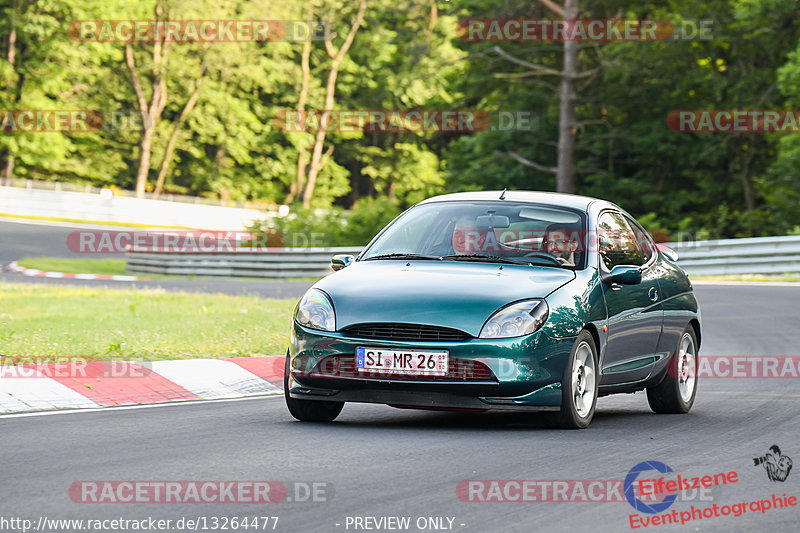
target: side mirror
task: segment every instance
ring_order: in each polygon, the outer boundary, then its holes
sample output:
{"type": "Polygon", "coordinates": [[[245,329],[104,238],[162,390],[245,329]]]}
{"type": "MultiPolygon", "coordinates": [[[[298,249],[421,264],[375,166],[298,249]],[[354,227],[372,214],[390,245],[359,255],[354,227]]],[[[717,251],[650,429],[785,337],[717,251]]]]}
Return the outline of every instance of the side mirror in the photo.
{"type": "Polygon", "coordinates": [[[331,260],[331,267],[333,271],[337,271],[342,269],[346,267],[354,261],[354,255],[335,255],[331,260]]]}
{"type": "Polygon", "coordinates": [[[618,265],[613,267],[611,271],[607,276],[605,281],[610,284],[616,283],[622,285],[635,285],[641,283],[642,279],[642,275],[638,266],[618,265]]]}
{"type": "Polygon", "coordinates": [[[664,247],[660,247],[661,253],[663,254],[669,259],[674,262],[677,262],[679,258],[679,254],[673,249],[666,246],[662,246],[664,247]]]}

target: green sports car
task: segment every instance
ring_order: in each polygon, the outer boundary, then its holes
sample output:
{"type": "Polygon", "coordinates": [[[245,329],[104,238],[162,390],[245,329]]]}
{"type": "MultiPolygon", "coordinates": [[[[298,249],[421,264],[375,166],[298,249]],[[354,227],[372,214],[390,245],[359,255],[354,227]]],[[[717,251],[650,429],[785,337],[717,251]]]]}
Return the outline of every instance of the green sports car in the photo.
{"type": "Polygon", "coordinates": [[[592,419],[598,396],[646,389],[649,406],[657,413],[688,413],[694,401],[697,384],[695,371],[701,336],[699,307],[691,284],[672,251],[656,243],[630,215],[610,202],[581,196],[519,191],[457,193],[427,199],[399,215],[368,244],[358,257],[336,255],[331,262],[335,272],[316,283],[301,299],[294,312],[284,381],[287,406],[293,417],[305,421],[332,421],[347,402],[381,403],[403,408],[478,411],[497,409],[550,412],[548,417],[562,428],[586,428],[592,419]]]}

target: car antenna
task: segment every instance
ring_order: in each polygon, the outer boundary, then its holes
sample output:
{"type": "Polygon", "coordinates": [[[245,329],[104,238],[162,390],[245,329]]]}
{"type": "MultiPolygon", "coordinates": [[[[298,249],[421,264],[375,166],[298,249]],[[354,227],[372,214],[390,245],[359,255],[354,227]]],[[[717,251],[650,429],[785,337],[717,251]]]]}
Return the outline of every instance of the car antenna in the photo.
{"type": "Polygon", "coordinates": [[[499,198],[500,200],[504,200],[505,199],[505,195],[507,190],[507,188],[504,188],[499,198]]]}

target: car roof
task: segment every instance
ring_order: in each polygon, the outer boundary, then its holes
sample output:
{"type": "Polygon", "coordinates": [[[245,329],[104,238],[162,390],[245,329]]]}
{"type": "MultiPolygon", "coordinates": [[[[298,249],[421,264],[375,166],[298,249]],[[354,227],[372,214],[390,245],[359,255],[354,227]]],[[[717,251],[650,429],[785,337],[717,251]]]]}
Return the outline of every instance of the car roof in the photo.
{"type": "MultiPolygon", "coordinates": [[[[554,205],[587,211],[590,205],[597,203],[596,207],[602,208],[606,207],[620,209],[615,205],[606,201],[584,196],[570,194],[534,191],[517,191],[507,190],[503,199],[507,201],[554,205]]],[[[500,201],[500,196],[503,191],[480,191],[462,192],[436,196],[423,200],[420,204],[436,202],[459,201],[500,201]]]]}

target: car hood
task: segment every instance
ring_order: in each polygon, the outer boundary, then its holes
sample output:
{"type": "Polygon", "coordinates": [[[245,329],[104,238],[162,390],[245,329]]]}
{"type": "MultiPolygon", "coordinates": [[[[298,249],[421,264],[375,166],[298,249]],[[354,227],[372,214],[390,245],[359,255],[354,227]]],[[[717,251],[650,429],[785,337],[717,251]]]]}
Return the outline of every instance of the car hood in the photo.
{"type": "Polygon", "coordinates": [[[503,265],[487,263],[379,260],[355,263],[319,281],[314,286],[326,292],[332,299],[335,309],[337,330],[359,323],[401,323],[433,325],[458,329],[477,337],[486,320],[498,309],[512,302],[529,298],[542,298],[575,278],[574,271],[550,267],[503,265]]]}

